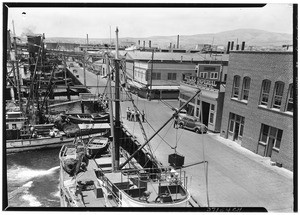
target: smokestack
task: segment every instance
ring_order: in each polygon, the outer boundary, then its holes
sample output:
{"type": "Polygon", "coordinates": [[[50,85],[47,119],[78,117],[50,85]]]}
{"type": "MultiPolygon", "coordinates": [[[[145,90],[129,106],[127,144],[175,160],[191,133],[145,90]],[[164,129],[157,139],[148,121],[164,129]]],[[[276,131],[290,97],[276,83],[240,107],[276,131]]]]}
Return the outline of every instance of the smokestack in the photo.
{"type": "Polygon", "coordinates": [[[179,34],[177,37],[177,49],[179,49],[179,34]]]}
{"type": "Polygon", "coordinates": [[[239,50],[239,44],[236,45],[236,50],[239,50]]]}
{"type": "Polygon", "coordinates": [[[234,46],[234,41],[232,41],[231,44],[231,50],[233,50],[234,46]]]}
{"type": "Polygon", "coordinates": [[[245,41],[243,41],[242,44],[241,50],[244,50],[245,46],[245,41]]]}
{"type": "Polygon", "coordinates": [[[228,41],[227,50],[227,52],[225,53],[229,54],[230,50],[230,41],[228,41]]]}
{"type": "Polygon", "coordinates": [[[149,48],[151,48],[151,40],[149,40],[149,48]]]}
{"type": "Polygon", "coordinates": [[[143,48],[145,48],[145,41],[143,41],[143,48]]]}
{"type": "Polygon", "coordinates": [[[87,44],[89,44],[88,35],[87,33],[87,44]]]}
{"type": "Polygon", "coordinates": [[[138,46],[140,46],[140,40],[138,40],[138,46]]]}

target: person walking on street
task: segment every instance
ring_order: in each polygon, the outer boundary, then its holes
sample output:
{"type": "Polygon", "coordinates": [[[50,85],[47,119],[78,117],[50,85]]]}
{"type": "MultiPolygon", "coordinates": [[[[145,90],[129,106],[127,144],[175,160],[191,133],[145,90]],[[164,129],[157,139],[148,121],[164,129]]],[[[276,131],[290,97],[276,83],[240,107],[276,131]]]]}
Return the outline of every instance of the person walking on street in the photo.
{"type": "Polygon", "coordinates": [[[142,122],[145,122],[145,113],[143,109],[142,112],[141,116],[142,118],[142,122]]]}
{"type": "Polygon", "coordinates": [[[173,127],[177,129],[178,127],[178,116],[177,114],[174,118],[174,123],[173,127]]]}
{"type": "Polygon", "coordinates": [[[126,111],[127,115],[127,120],[130,120],[131,112],[129,106],[126,111]]]}

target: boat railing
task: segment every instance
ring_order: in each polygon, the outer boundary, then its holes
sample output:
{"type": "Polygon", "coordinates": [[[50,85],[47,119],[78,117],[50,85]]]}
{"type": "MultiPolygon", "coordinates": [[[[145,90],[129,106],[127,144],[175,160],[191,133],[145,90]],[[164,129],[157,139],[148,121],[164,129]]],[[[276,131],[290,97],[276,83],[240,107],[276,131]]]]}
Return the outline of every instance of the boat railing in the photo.
{"type": "Polygon", "coordinates": [[[145,168],[141,170],[137,169],[129,169],[121,170],[123,174],[121,174],[121,181],[124,176],[124,175],[128,177],[128,180],[131,175],[135,174],[137,175],[139,180],[143,182],[146,182],[150,180],[154,181],[167,182],[171,184],[181,184],[185,189],[187,184],[187,183],[185,171],[184,172],[181,168],[176,171],[169,168],[145,168]]]}
{"type": "Polygon", "coordinates": [[[105,184],[107,184],[107,188],[109,193],[110,196],[111,194],[111,199],[114,199],[117,204],[120,205],[121,203],[121,195],[120,188],[115,185],[108,180],[105,176],[100,176],[102,181],[104,181],[105,184]]]}

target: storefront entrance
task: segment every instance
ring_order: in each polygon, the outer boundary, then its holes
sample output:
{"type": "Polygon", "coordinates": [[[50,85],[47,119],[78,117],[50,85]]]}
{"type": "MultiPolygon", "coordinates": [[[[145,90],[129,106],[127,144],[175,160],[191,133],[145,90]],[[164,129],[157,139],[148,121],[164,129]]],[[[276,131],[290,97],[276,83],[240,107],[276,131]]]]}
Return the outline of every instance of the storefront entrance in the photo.
{"type": "Polygon", "coordinates": [[[231,113],[230,114],[229,121],[228,138],[232,140],[241,144],[242,139],[243,135],[244,123],[244,117],[231,113]]]}
{"type": "Polygon", "coordinates": [[[206,102],[202,101],[202,108],[203,114],[202,112],[203,119],[202,123],[206,125],[207,126],[208,126],[209,112],[210,104],[206,102]]]}

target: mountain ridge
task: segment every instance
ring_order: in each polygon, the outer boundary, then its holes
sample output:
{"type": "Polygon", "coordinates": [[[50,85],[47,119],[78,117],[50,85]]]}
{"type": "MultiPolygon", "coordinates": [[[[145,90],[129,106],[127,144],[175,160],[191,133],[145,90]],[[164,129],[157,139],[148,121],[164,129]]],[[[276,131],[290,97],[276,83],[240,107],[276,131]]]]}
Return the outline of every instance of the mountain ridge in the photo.
{"type": "MultiPolygon", "coordinates": [[[[292,34],[272,32],[267,31],[258,29],[247,29],[238,29],[226,31],[215,33],[211,33],[188,35],[179,35],[179,42],[180,48],[195,48],[197,44],[207,44],[220,45],[227,46],[228,41],[234,41],[235,44],[241,44],[244,40],[247,46],[281,46],[287,44],[292,44],[293,40],[292,34]]],[[[140,39],[140,46],[143,46],[143,41],[145,41],[145,47],[149,46],[149,41],[151,40],[152,47],[156,47],[158,46],[162,48],[169,47],[171,42],[173,46],[177,44],[177,35],[170,36],[160,36],[138,37],[125,37],[119,38],[120,43],[130,42],[134,42],[137,44],[140,39]]],[[[69,42],[82,44],[86,44],[86,38],[77,38],[55,37],[46,38],[46,42],[69,42]]],[[[109,43],[110,39],[108,38],[89,38],[89,43],[93,44],[100,43],[109,43]]]]}

